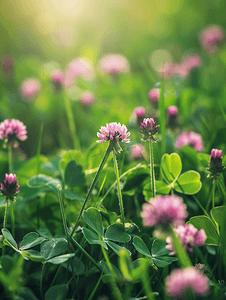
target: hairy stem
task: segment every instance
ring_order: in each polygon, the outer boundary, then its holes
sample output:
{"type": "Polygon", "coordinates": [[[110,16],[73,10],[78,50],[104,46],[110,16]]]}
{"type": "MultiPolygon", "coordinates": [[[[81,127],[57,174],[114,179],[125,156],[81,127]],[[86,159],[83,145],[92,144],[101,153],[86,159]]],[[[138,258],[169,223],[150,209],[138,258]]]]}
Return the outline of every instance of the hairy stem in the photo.
{"type": "Polygon", "coordinates": [[[116,174],[117,186],[118,192],[119,204],[122,220],[123,225],[125,225],[125,223],[124,210],[122,197],[120,184],[119,175],[118,166],[115,152],[113,150],[113,157],[115,173],[116,174]]]}

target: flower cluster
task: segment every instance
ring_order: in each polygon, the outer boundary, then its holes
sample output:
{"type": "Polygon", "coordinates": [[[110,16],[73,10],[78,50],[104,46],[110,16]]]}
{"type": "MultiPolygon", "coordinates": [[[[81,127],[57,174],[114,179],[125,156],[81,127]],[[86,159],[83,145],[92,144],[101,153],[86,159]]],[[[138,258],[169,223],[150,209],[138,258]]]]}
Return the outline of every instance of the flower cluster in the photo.
{"type": "MultiPolygon", "coordinates": [[[[205,232],[204,229],[199,230],[199,231],[191,224],[188,225],[184,224],[179,226],[175,229],[174,230],[177,234],[181,241],[184,246],[184,248],[190,252],[193,252],[193,248],[191,248],[195,246],[198,247],[203,245],[207,237],[205,232]]],[[[171,255],[175,254],[171,237],[167,237],[166,241],[168,244],[166,247],[167,249],[173,251],[170,253],[171,255]]]]}
{"type": "Polygon", "coordinates": [[[3,140],[5,139],[7,142],[11,144],[15,147],[17,146],[17,139],[23,141],[27,139],[27,133],[26,126],[21,121],[14,119],[7,119],[0,123],[0,139],[3,140]]]}
{"type": "Polygon", "coordinates": [[[181,224],[183,224],[187,215],[186,205],[183,203],[183,199],[177,196],[173,195],[169,195],[165,196],[159,196],[150,200],[150,202],[143,204],[141,215],[143,219],[144,226],[156,226],[166,230],[168,226],[171,225],[175,227],[181,224]]]}
{"type": "Polygon", "coordinates": [[[97,142],[101,143],[110,140],[113,144],[113,146],[116,153],[120,153],[122,150],[118,143],[118,142],[122,142],[129,143],[130,141],[130,139],[126,139],[130,136],[130,132],[127,132],[127,127],[123,124],[122,126],[120,123],[112,122],[106,124],[106,127],[102,126],[101,125],[100,132],[97,133],[97,136],[101,139],[97,141],[97,142]]]}
{"type": "Polygon", "coordinates": [[[92,80],[94,77],[94,68],[92,63],[89,59],[82,57],[78,57],[80,58],[73,59],[68,65],[65,71],[65,80],[64,82],[66,87],[69,87],[74,84],[75,81],[79,78],[81,78],[87,80],[92,80]]]}
{"type": "Polygon", "coordinates": [[[189,146],[193,147],[196,151],[200,151],[200,152],[204,150],[203,142],[202,139],[201,135],[192,131],[188,132],[184,132],[178,136],[178,137],[175,144],[176,148],[179,149],[183,146],[189,146]]]}
{"type": "Polygon", "coordinates": [[[144,107],[142,106],[138,106],[140,107],[136,107],[133,111],[133,113],[137,118],[138,119],[143,119],[145,116],[146,112],[144,107]]]}
{"type": "Polygon", "coordinates": [[[222,150],[212,149],[210,158],[209,167],[206,169],[210,171],[210,175],[209,176],[217,178],[224,169],[226,167],[222,166],[222,150]]]}
{"type": "Polygon", "coordinates": [[[160,74],[166,79],[169,79],[173,77],[174,76],[181,76],[179,77],[184,78],[188,77],[192,70],[200,67],[201,65],[201,59],[198,54],[193,54],[188,56],[187,56],[183,59],[181,63],[168,62],[161,66],[159,70],[160,74]]]}
{"type": "Polygon", "coordinates": [[[82,105],[87,106],[91,105],[95,100],[95,97],[93,93],[89,91],[84,91],[81,95],[80,97],[80,101],[82,105]]]}
{"type": "Polygon", "coordinates": [[[41,84],[39,80],[38,79],[30,78],[23,81],[20,87],[21,96],[27,101],[32,101],[39,93],[41,89],[41,84]]]}
{"type": "Polygon", "coordinates": [[[129,72],[130,68],[130,65],[128,60],[127,59],[127,58],[120,54],[108,54],[104,56],[103,56],[100,61],[99,64],[99,69],[103,72],[109,74],[115,75],[116,74],[125,73],[129,72]]]}
{"type": "Polygon", "coordinates": [[[64,74],[63,72],[59,70],[55,70],[51,75],[51,78],[53,86],[56,91],[61,89],[64,83],[64,74]]]}
{"type": "Polygon", "coordinates": [[[15,196],[19,193],[19,186],[17,181],[16,180],[16,174],[13,175],[11,172],[8,176],[8,174],[5,174],[5,179],[3,183],[1,183],[1,193],[4,197],[5,195],[7,199],[13,200],[15,196]]]}
{"type": "Polygon", "coordinates": [[[160,89],[158,88],[154,88],[152,89],[148,92],[148,96],[150,100],[154,103],[158,103],[159,98],[160,94],[160,89]]]}
{"type": "Polygon", "coordinates": [[[153,118],[144,118],[142,124],[141,122],[140,131],[143,135],[142,140],[144,141],[151,140],[156,141],[156,138],[154,136],[158,131],[159,125],[156,125],[156,123],[153,118]]]}
{"type": "Polygon", "coordinates": [[[174,299],[180,299],[189,300],[189,292],[193,293],[198,296],[203,296],[209,293],[209,279],[198,270],[193,267],[187,267],[189,268],[181,269],[177,269],[173,270],[171,274],[166,278],[166,291],[168,295],[174,299]]]}
{"type": "Polygon", "coordinates": [[[141,144],[136,144],[132,146],[130,150],[130,154],[132,159],[137,160],[142,159],[145,153],[145,149],[143,145],[141,144]]]}
{"type": "Polygon", "coordinates": [[[216,25],[210,25],[210,26],[206,28],[201,32],[200,37],[200,41],[203,49],[209,54],[214,54],[217,50],[218,44],[221,43],[224,38],[224,32],[222,28],[220,26],[216,25]]]}
{"type": "Polygon", "coordinates": [[[168,106],[167,113],[167,122],[168,126],[173,127],[175,127],[178,123],[178,108],[175,106],[170,106],[169,108],[168,106]]]}

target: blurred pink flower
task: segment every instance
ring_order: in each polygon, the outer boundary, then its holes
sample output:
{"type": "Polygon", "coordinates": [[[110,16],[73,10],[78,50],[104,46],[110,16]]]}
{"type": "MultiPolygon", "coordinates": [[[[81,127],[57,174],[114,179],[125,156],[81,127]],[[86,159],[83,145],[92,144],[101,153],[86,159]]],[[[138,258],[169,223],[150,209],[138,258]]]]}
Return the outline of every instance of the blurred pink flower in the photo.
{"type": "Polygon", "coordinates": [[[202,48],[209,54],[214,54],[216,51],[218,47],[218,45],[224,38],[224,31],[220,26],[216,25],[211,25],[201,31],[200,36],[200,40],[202,48]]]}
{"type": "Polygon", "coordinates": [[[101,126],[100,130],[100,134],[98,131],[97,136],[101,139],[97,141],[97,142],[101,143],[109,140],[112,141],[118,141],[128,143],[130,142],[130,139],[127,139],[128,136],[130,136],[130,132],[127,132],[127,128],[124,124],[122,125],[119,123],[114,122],[110,123],[107,123],[106,126],[107,127],[101,126]]]}
{"type": "Polygon", "coordinates": [[[182,148],[181,147],[186,145],[189,146],[193,147],[196,151],[200,151],[200,152],[204,150],[203,141],[201,135],[192,131],[188,132],[184,132],[178,136],[177,141],[176,139],[175,147],[178,149],[182,148]]]}
{"type": "MultiPolygon", "coordinates": [[[[199,232],[192,224],[186,225],[188,224],[185,224],[178,226],[175,230],[179,237],[186,250],[187,250],[192,253],[193,252],[193,248],[191,247],[198,247],[203,245],[207,237],[205,232],[204,229],[199,230],[199,232]]],[[[166,241],[168,244],[166,247],[167,249],[173,251],[170,253],[171,255],[175,254],[171,237],[167,237],[166,241]]]]}
{"type": "Polygon", "coordinates": [[[169,108],[168,106],[167,113],[167,122],[168,126],[172,127],[176,127],[174,126],[178,125],[178,108],[175,106],[170,106],[169,108]]]}
{"type": "Polygon", "coordinates": [[[9,143],[15,144],[16,140],[17,139],[23,141],[27,139],[27,133],[26,126],[21,121],[14,119],[7,119],[0,123],[0,138],[1,140],[8,139],[9,143]]]}
{"type": "Polygon", "coordinates": [[[176,269],[172,271],[170,275],[166,278],[166,284],[165,282],[166,289],[166,293],[171,297],[174,299],[181,299],[185,300],[185,299],[189,300],[190,299],[188,294],[185,292],[190,290],[190,291],[194,292],[195,295],[199,296],[203,296],[209,293],[209,282],[208,277],[200,273],[201,272],[193,267],[187,267],[189,268],[181,269],[176,269]]]}
{"type": "Polygon", "coordinates": [[[16,180],[16,174],[9,173],[11,174],[7,175],[9,174],[5,174],[5,179],[3,183],[1,183],[1,194],[9,199],[13,200],[15,196],[19,193],[19,186],[17,181],[16,180]]]}
{"type": "Polygon", "coordinates": [[[56,70],[52,72],[51,77],[52,83],[55,90],[60,90],[64,83],[64,73],[60,70],[56,70]]]}
{"type": "Polygon", "coordinates": [[[145,147],[141,144],[136,144],[132,146],[130,150],[131,158],[137,160],[142,159],[145,153],[145,147]]]}
{"type": "Polygon", "coordinates": [[[81,94],[80,98],[80,102],[85,106],[88,106],[92,104],[95,100],[95,97],[93,93],[89,91],[85,91],[81,94]]]}
{"type": "Polygon", "coordinates": [[[153,102],[157,103],[159,99],[160,93],[160,89],[158,88],[154,88],[150,90],[148,94],[149,99],[153,102]]]}
{"type": "Polygon", "coordinates": [[[23,81],[20,87],[20,90],[22,97],[28,101],[30,101],[34,99],[37,96],[41,89],[41,84],[39,80],[32,78],[30,78],[23,81]]]}
{"type": "Polygon", "coordinates": [[[151,140],[156,141],[156,138],[154,136],[158,131],[159,125],[156,125],[156,123],[153,118],[144,118],[142,124],[141,122],[140,131],[143,135],[142,140],[144,141],[151,140]]]}
{"type": "Polygon", "coordinates": [[[186,70],[187,68],[187,70],[189,73],[192,69],[200,67],[202,62],[201,63],[201,59],[200,56],[196,54],[192,54],[192,55],[187,56],[182,62],[181,64],[183,65],[186,70]]]}
{"type": "Polygon", "coordinates": [[[110,74],[115,74],[126,73],[130,71],[130,66],[129,62],[126,57],[120,54],[107,54],[100,59],[99,64],[99,68],[102,72],[110,74]]]}
{"type": "Polygon", "coordinates": [[[148,227],[155,226],[166,227],[170,224],[175,227],[179,225],[184,223],[185,219],[187,216],[186,206],[183,202],[183,198],[173,195],[168,195],[164,196],[159,196],[155,198],[150,199],[150,203],[143,203],[141,215],[143,219],[143,224],[148,227]]]}
{"type": "Polygon", "coordinates": [[[74,59],[67,65],[65,72],[65,81],[64,83],[66,87],[69,87],[80,77],[86,80],[92,80],[94,77],[94,68],[92,62],[88,59],[83,57],[79,57],[74,59]]]}
{"type": "Polygon", "coordinates": [[[173,76],[174,72],[174,66],[172,62],[168,62],[164,63],[159,69],[159,72],[162,77],[166,79],[170,79],[173,76]]]}
{"type": "Polygon", "coordinates": [[[170,106],[169,108],[168,106],[167,113],[169,116],[177,116],[178,114],[178,108],[175,106],[170,106]]]}
{"type": "Polygon", "coordinates": [[[144,107],[141,106],[139,107],[134,108],[133,112],[134,114],[138,119],[146,117],[145,116],[145,114],[146,112],[144,107]]]}
{"type": "Polygon", "coordinates": [[[11,77],[14,70],[14,67],[15,63],[12,55],[8,54],[7,54],[3,56],[1,60],[2,66],[2,70],[3,78],[6,79],[10,78],[11,77]]]}

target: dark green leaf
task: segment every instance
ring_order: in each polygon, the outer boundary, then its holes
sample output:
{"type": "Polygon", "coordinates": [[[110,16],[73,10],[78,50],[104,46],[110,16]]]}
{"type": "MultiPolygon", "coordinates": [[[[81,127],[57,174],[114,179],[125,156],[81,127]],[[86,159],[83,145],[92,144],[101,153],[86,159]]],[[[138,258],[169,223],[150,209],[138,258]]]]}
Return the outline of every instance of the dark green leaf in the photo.
{"type": "Polygon", "coordinates": [[[123,224],[117,223],[114,224],[109,226],[106,231],[105,236],[105,238],[112,240],[112,241],[124,243],[129,242],[131,238],[130,235],[125,232],[125,228],[124,228],[123,224]]]}
{"type": "Polygon", "coordinates": [[[107,241],[107,245],[118,255],[119,255],[119,251],[122,249],[124,249],[124,251],[126,251],[130,256],[131,254],[131,252],[127,249],[126,248],[119,245],[113,242],[109,241],[107,241]]]}
{"type": "Polygon", "coordinates": [[[11,234],[8,230],[9,229],[3,228],[1,229],[3,230],[1,230],[4,237],[5,237],[4,244],[8,244],[7,245],[12,247],[13,249],[14,247],[14,250],[18,251],[17,243],[16,242],[11,234]]]}
{"type": "MultiPolygon", "coordinates": [[[[82,229],[84,236],[89,243],[92,244],[99,244],[100,246],[100,242],[97,234],[94,232],[88,229],[83,227],[82,229]]],[[[105,249],[108,249],[106,242],[105,242],[102,240],[103,245],[105,249]]]]}
{"type": "Polygon", "coordinates": [[[56,264],[60,264],[66,262],[66,261],[76,255],[74,254],[76,253],[72,253],[70,254],[66,254],[58,256],[52,258],[47,260],[48,263],[56,264]]]}
{"type": "Polygon", "coordinates": [[[41,174],[37,175],[29,179],[29,182],[28,180],[27,185],[31,188],[41,188],[45,187],[46,183],[47,183],[54,179],[53,178],[46,175],[41,174]]]}
{"type": "Polygon", "coordinates": [[[153,257],[155,257],[167,255],[171,252],[170,250],[166,249],[166,245],[167,245],[166,241],[161,239],[155,239],[152,244],[152,247],[151,252],[153,257]]]}
{"type": "Polygon", "coordinates": [[[39,237],[37,233],[33,232],[26,234],[23,239],[21,243],[20,250],[25,250],[40,244],[46,239],[43,237],[39,237]]]}
{"type": "Polygon", "coordinates": [[[100,213],[96,208],[90,207],[83,213],[83,217],[85,221],[92,229],[98,233],[103,237],[104,235],[104,230],[102,222],[102,218],[100,213]]]}
{"type": "Polygon", "coordinates": [[[143,255],[151,257],[150,251],[148,249],[146,245],[141,238],[137,236],[138,237],[134,237],[133,242],[133,244],[136,250],[143,255]]]}
{"type": "Polygon", "coordinates": [[[70,187],[75,187],[80,186],[85,184],[85,174],[81,165],[77,165],[75,161],[73,160],[71,160],[66,167],[65,172],[65,184],[69,186],[70,187]]]}
{"type": "Polygon", "coordinates": [[[211,245],[218,246],[219,244],[219,235],[218,235],[216,226],[213,223],[208,217],[204,216],[196,216],[196,217],[189,218],[191,219],[187,222],[187,224],[191,224],[199,230],[204,229],[207,236],[207,238],[205,242],[205,245],[211,245]]]}
{"type": "Polygon", "coordinates": [[[68,290],[68,286],[67,284],[64,284],[60,285],[56,285],[49,288],[45,294],[45,300],[65,300],[67,296],[68,290]]]}
{"type": "Polygon", "coordinates": [[[65,197],[68,199],[73,200],[77,200],[81,202],[82,203],[84,202],[85,198],[74,192],[70,190],[65,189],[64,192],[65,197]]]}
{"type": "Polygon", "coordinates": [[[152,260],[158,268],[159,267],[164,267],[172,263],[173,262],[178,260],[178,258],[177,257],[165,256],[158,256],[160,257],[152,258],[152,260]]]}
{"type": "Polygon", "coordinates": [[[27,287],[22,287],[18,292],[16,296],[15,300],[39,300],[34,294],[32,290],[27,287]]]}

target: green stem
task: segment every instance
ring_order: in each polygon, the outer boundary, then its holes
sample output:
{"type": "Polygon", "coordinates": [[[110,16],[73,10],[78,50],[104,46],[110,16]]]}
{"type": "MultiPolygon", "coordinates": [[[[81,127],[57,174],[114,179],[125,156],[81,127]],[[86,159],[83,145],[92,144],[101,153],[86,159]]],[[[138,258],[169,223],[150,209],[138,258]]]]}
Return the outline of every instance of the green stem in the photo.
{"type": "MultiPolygon", "coordinates": [[[[117,179],[111,186],[105,194],[103,198],[101,199],[97,207],[99,207],[107,196],[117,183],[117,179]]],[[[119,178],[120,179],[127,175],[129,173],[137,169],[137,166],[136,166],[132,168],[123,173],[119,178]]]]}
{"type": "Polygon", "coordinates": [[[79,141],[76,134],[76,126],[74,121],[74,117],[72,111],[72,109],[69,97],[67,95],[65,90],[64,97],[65,107],[68,121],[70,130],[72,136],[73,144],[74,149],[80,150],[80,146],[79,141]]]}
{"type": "Polygon", "coordinates": [[[179,238],[171,226],[170,227],[170,231],[173,244],[173,247],[176,254],[178,258],[178,261],[181,267],[183,268],[192,266],[191,260],[190,259],[179,238]]]}
{"type": "Polygon", "coordinates": [[[8,145],[8,159],[9,173],[13,173],[13,164],[12,151],[12,147],[9,143],[8,145]]]}
{"type": "Polygon", "coordinates": [[[193,195],[193,197],[196,202],[203,211],[206,216],[209,217],[209,215],[202,205],[196,197],[196,196],[193,195]]]}
{"type": "Polygon", "coordinates": [[[88,300],[92,300],[100,283],[101,282],[103,273],[101,273],[101,275],[98,281],[93,290],[88,299],[88,300]]]}
{"type": "Polygon", "coordinates": [[[12,234],[15,239],[15,221],[14,206],[14,201],[12,200],[10,200],[11,210],[11,222],[12,234]]]}
{"type": "Polygon", "coordinates": [[[43,300],[43,289],[42,289],[43,275],[44,271],[45,263],[43,263],[42,270],[41,270],[40,285],[40,295],[42,300],[43,300]]]}
{"type": "Polygon", "coordinates": [[[115,173],[116,174],[117,186],[118,192],[119,204],[122,220],[123,225],[125,225],[125,223],[124,210],[122,197],[120,184],[119,175],[118,167],[117,162],[116,155],[114,151],[113,152],[113,157],[115,173]]]}
{"type": "Polygon", "coordinates": [[[68,241],[69,242],[67,227],[66,218],[65,216],[64,205],[62,197],[61,191],[58,191],[58,197],[60,205],[61,214],[63,223],[64,231],[68,241]]]}
{"type": "Polygon", "coordinates": [[[150,160],[150,173],[151,183],[153,195],[153,197],[156,197],[155,182],[154,164],[154,160],[153,149],[152,141],[149,140],[149,144],[150,160]]]}
{"type": "Polygon", "coordinates": [[[72,236],[74,233],[77,227],[84,209],[87,202],[91,193],[97,182],[101,172],[107,160],[109,155],[113,148],[112,143],[110,143],[101,162],[97,172],[89,189],[85,199],[82,207],[79,214],[72,232],[71,232],[70,236],[72,236]]]}
{"type": "Polygon", "coordinates": [[[40,134],[38,144],[36,156],[37,158],[37,175],[39,174],[40,160],[41,147],[42,137],[44,125],[45,124],[41,123],[40,130],[40,134]]]}
{"type": "Polygon", "coordinates": [[[212,194],[212,208],[214,208],[215,204],[215,191],[216,181],[217,180],[213,179],[213,183],[212,194]]]}
{"type": "Polygon", "coordinates": [[[165,152],[166,146],[165,133],[166,123],[165,112],[164,95],[164,81],[162,81],[161,84],[160,94],[159,101],[159,118],[161,133],[161,154],[163,155],[165,152]]]}
{"type": "Polygon", "coordinates": [[[50,289],[52,287],[57,277],[59,272],[60,272],[62,265],[59,265],[59,266],[55,275],[50,286],[50,289]]]}
{"type": "Polygon", "coordinates": [[[141,273],[141,281],[147,297],[147,299],[152,300],[154,300],[155,299],[154,294],[152,291],[151,286],[149,283],[149,279],[148,278],[149,276],[147,270],[148,272],[148,268],[144,261],[142,261],[142,269],[143,271],[141,273]]]}
{"type": "Polygon", "coordinates": [[[6,197],[6,203],[4,217],[3,224],[3,228],[6,228],[7,224],[7,220],[8,210],[8,201],[9,201],[6,197]]]}
{"type": "MultiPolygon", "coordinates": [[[[71,235],[70,239],[71,237],[71,240],[78,249],[93,263],[96,267],[96,268],[102,272],[102,269],[96,262],[83,248],[71,235]]],[[[67,228],[68,235],[72,234],[71,233],[71,231],[67,228]]]]}
{"type": "Polygon", "coordinates": [[[221,194],[222,194],[222,198],[225,199],[225,205],[226,203],[226,192],[225,187],[223,183],[221,178],[217,178],[216,182],[219,190],[220,190],[221,194]]]}

